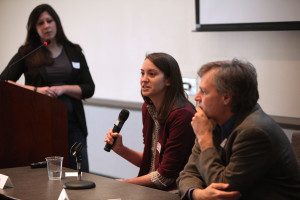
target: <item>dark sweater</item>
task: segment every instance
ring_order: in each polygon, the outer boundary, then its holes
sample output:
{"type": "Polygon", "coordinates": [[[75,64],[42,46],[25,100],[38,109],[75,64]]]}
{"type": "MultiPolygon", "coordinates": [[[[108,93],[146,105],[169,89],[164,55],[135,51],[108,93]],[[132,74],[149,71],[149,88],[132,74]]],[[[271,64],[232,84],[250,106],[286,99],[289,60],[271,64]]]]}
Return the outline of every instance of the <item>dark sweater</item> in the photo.
{"type": "MultiPolygon", "coordinates": [[[[95,86],[88,68],[87,63],[83,54],[79,46],[64,45],[64,49],[71,64],[71,66],[73,62],[80,63],[80,69],[72,67],[72,73],[69,79],[65,84],[72,85],[79,85],[82,91],[82,99],[89,98],[94,94],[95,86]]],[[[6,69],[2,72],[0,76],[0,80],[10,80],[16,82],[24,73],[25,79],[25,85],[30,85],[38,87],[51,86],[48,81],[45,66],[35,67],[30,67],[27,60],[31,57],[29,57],[15,64],[10,67],[6,67],[6,69]]],[[[70,97],[71,103],[72,103],[76,120],[79,124],[85,136],[87,136],[87,132],[86,121],[82,101],[70,97]]],[[[13,63],[21,57],[20,48],[18,52],[11,60],[8,66],[13,63]]]]}
{"type": "MultiPolygon", "coordinates": [[[[193,107],[188,103],[186,103],[185,107],[177,109],[171,112],[169,116],[164,124],[160,124],[160,128],[158,142],[158,147],[156,152],[155,165],[155,169],[163,176],[167,178],[176,178],[179,176],[179,172],[182,170],[186,163],[191,152],[194,143],[195,137],[191,124],[192,117],[194,116],[195,111],[193,107]],[[160,148],[160,152],[158,151],[160,148]]],[[[141,176],[148,174],[151,166],[151,150],[153,127],[153,120],[151,116],[146,107],[148,105],[144,102],[142,109],[143,128],[144,148],[143,158],[139,174],[141,176]]],[[[169,189],[177,188],[175,182],[169,189]]]]}

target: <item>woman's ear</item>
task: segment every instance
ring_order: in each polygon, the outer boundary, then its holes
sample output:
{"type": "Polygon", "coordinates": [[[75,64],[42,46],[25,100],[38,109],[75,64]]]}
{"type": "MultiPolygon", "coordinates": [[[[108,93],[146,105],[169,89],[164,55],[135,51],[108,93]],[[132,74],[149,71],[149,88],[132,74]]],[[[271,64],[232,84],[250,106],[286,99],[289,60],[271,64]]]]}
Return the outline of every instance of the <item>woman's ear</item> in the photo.
{"type": "Polygon", "coordinates": [[[170,86],[171,84],[170,78],[166,78],[168,79],[165,79],[165,84],[166,86],[170,86]]]}

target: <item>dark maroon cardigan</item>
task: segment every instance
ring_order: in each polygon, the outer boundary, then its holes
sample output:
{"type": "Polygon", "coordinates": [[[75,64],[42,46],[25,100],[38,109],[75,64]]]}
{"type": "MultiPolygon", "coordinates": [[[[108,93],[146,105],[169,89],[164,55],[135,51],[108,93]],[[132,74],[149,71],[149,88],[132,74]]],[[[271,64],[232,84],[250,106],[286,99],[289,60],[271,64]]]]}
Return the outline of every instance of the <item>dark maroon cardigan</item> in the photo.
{"type": "MultiPolygon", "coordinates": [[[[190,103],[186,103],[185,107],[176,109],[172,111],[164,124],[160,124],[160,128],[158,142],[161,147],[160,152],[157,150],[160,148],[157,148],[155,161],[155,169],[163,176],[167,178],[176,178],[179,176],[179,172],[183,169],[191,153],[192,148],[194,144],[195,136],[191,124],[192,117],[194,116],[195,112],[193,107],[190,103]]],[[[148,105],[144,102],[142,109],[143,128],[144,150],[142,162],[138,176],[142,176],[148,174],[151,166],[151,149],[153,126],[153,121],[146,107],[148,105]]],[[[169,188],[171,189],[176,188],[176,182],[169,188]]]]}

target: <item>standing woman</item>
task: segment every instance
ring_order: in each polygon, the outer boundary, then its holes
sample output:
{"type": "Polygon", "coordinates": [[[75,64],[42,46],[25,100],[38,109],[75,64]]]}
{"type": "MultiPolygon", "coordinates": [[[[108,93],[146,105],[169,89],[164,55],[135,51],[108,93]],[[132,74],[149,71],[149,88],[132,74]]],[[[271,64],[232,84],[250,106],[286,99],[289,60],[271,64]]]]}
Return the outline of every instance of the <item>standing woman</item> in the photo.
{"type": "Polygon", "coordinates": [[[121,135],[117,133],[113,133],[110,128],[104,141],[113,144],[115,138],[117,138],[113,147],[113,151],[133,164],[140,168],[138,177],[130,179],[122,180],[126,182],[166,190],[176,189],[176,185],[175,181],[187,161],[194,143],[195,136],[191,125],[191,121],[195,111],[194,107],[188,100],[185,94],[180,70],[177,61],[171,56],[164,53],[153,53],[147,55],[142,66],[140,82],[142,96],[145,102],[142,107],[144,150],[143,152],[137,152],[123,145],[121,135]]]}
{"type": "MultiPolygon", "coordinates": [[[[0,80],[10,80],[9,82],[54,98],[62,99],[66,105],[68,113],[68,139],[69,145],[68,150],[76,142],[81,142],[84,147],[82,151],[82,170],[88,172],[89,170],[86,139],[87,135],[87,129],[83,105],[81,100],[92,96],[94,92],[95,86],[88,68],[87,63],[83,54],[80,46],[69,41],[65,35],[58,15],[50,5],[42,4],[33,9],[29,17],[27,25],[27,35],[25,44],[21,46],[16,54],[11,60],[6,68],[0,76],[0,80]],[[41,48],[22,60],[18,61],[22,57],[38,47],[46,40],[51,40],[50,44],[41,48]],[[15,83],[23,73],[25,77],[25,86],[15,83]]],[[[73,169],[77,169],[75,157],[70,155],[69,158],[69,167],[73,169]]]]}

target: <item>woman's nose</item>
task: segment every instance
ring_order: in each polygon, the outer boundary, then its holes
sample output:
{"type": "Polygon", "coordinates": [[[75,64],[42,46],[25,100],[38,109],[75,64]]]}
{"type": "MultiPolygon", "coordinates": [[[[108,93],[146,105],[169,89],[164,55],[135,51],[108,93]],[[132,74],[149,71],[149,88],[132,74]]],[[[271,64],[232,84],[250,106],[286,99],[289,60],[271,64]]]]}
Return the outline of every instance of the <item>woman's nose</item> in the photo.
{"type": "Polygon", "coordinates": [[[50,24],[48,22],[44,22],[43,27],[44,25],[44,29],[45,28],[49,27],[50,24]]]}
{"type": "Polygon", "coordinates": [[[141,81],[145,81],[143,82],[148,81],[148,79],[147,75],[143,75],[141,78],[141,81]]]}

